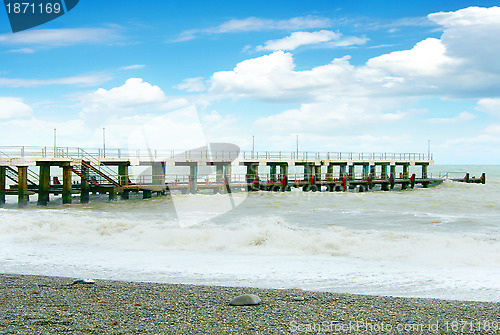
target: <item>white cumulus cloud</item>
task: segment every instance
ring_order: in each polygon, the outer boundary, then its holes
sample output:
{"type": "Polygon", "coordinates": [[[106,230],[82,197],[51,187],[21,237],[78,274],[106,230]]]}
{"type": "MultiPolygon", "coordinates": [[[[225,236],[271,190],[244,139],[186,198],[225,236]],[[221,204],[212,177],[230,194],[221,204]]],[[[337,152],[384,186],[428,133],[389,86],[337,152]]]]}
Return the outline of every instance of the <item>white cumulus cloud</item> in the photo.
{"type": "Polygon", "coordinates": [[[356,97],[373,95],[384,91],[391,84],[399,82],[400,78],[393,77],[380,70],[367,67],[356,67],[350,64],[348,56],[334,60],[326,65],[315,67],[310,70],[296,71],[292,53],[277,51],[271,54],[239,62],[232,71],[222,71],[214,73],[211,79],[211,85],[210,92],[223,95],[230,95],[234,97],[253,98],[269,101],[279,101],[284,102],[299,101],[303,102],[331,100],[335,97],[352,96],[356,97]]]}
{"type": "Polygon", "coordinates": [[[198,77],[194,78],[187,78],[183,80],[183,82],[174,87],[180,90],[185,90],[189,92],[201,92],[206,90],[207,89],[205,80],[201,77],[198,77]]]}
{"type": "Polygon", "coordinates": [[[449,65],[455,65],[458,61],[446,55],[446,49],[441,40],[433,38],[429,38],[418,43],[410,50],[397,51],[370,59],[367,63],[368,67],[384,69],[389,73],[395,74],[401,76],[439,76],[444,74],[444,72],[449,65]]]}
{"type": "Polygon", "coordinates": [[[82,118],[91,123],[95,123],[102,122],[107,119],[133,115],[147,114],[159,111],[165,111],[184,107],[189,104],[185,99],[179,98],[171,99],[167,98],[162,89],[157,86],[144,81],[140,78],[130,78],[121,86],[112,88],[108,90],[101,88],[82,98],[82,110],[80,114],[82,118]]]}
{"type": "Polygon", "coordinates": [[[126,70],[124,71],[130,70],[134,70],[141,69],[145,68],[145,65],[141,64],[135,64],[133,65],[125,66],[118,69],[121,70],[126,70]]]}
{"type": "Polygon", "coordinates": [[[14,78],[4,78],[0,77],[0,86],[13,87],[38,87],[52,85],[65,85],[88,86],[98,85],[110,80],[111,76],[107,74],[103,73],[98,73],[94,74],[87,74],[75,76],[58,78],[48,79],[36,79],[14,78]]]}
{"type": "Polygon", "coordinates": [[[264,45],[257,46],[256,50],[269,50],[273,51],[278,50],[294,50],[299,47],[305,45],[319,44],[321,43],[340,39],[341,35],[342,34],[327,30],[321,30],[314,32],[307,32],[301,31],[292,33],[291,35],[277,40],[271,40],[267,41],[264,45]]]}
{"type": "Polygon", "coordinates": [[[182,32],[173,42],[181,42],[191,40],[197,38],[201,35],[206,34],[218,34],[244,32],[278,30],[298,30],[322,28],[328,27],[332,25],[332,21],[328,18],[313,16],[302,16],[288,19],[278,20],[254,17],[250,17],[243,19],[232,19],[217,26],[203,29],[192,29],[182,32]]]}
{"type": "Polygon", "coordinates": [[[461,123],[469,121],[475,119],[477,116],[471,113],[467,112],[463,112],[458,115],[454,117],[444,118],[435,118],[427,119],[426,122],[436,124],[448,124],[461,123]]]}
{"type": "Polygon", "coordinates": [[[295,102],[307,102],[330,100],[334,97],[345,96],[373,97],[378,95],[411,98],[419,96],[430,96],[462,98],[493,96],[497,94],[500,83],[500,63],[497,58],[500,53],[500,11],[497,7],[487,8],[478,8],[472,7],[454,12],[433,14],[429,15],[429,21],[443,25],[443,33],[442,38],[427,38],[415,44],[412,49],[396,51],[369,59],[364,65],[351,65],[348,55],[334,60],[328,64],[297,72],[292,53],[282,51],[291,50],[307,43],[342,43],[342,39],[321,42],[334,37],[333,32],[326,30],[311,33],[301,32],[294,33],[282,39],[268,41],[261,49],[281,49],[270,54],[240,62],[232,70],[215,72],[211,77],[209,92],[220,95],[228,95],[234,98],[252,98],[266,101],[295,102]],[[487,19],[481,21],[483,14],[487,19]]]}
{"type": "Polygon", "coordinates": [[[432,21],[444,27],[443,35],[441,37],[441,41],[446,48],[446,52],[448,56],[462,61],[462,66],[457,70],[465,73],[461,79],[475,85],[485,83],[492,84],[492,79],[498,83],[498,77],[500,74],[500,62],[498,62],[498,55],[500,51],[500,7],[481,8],[477,7],[469,7],[453,12],[443,12],[431,14],[427,17],[432,21]]]}
{"type": "Polygon", "coordinates": [[[23,102],[22,98],[10,97],[0,97],[0,120],[18,119],[30,117],[33,115],[33,110],[30,106],[23,102]]]}
{"type": "Polygon", "coordinates": [[[107,43],[124,39],[116,28],[69,28],[67,29],[46,29],[28,30],[12,34],[8,34],[0,35],[0,43],[10,45],[30,45],[56,47],[57,46],[64,46],[80,44],[98,44],[107,43]]]}
{"type": "Polygon", "coordinates": [[[476,108],[476,110],[481,112],[488,113],[494,116],[499,117],[500,117],[500,98],[486,98],[478,101],[476,108]]]}

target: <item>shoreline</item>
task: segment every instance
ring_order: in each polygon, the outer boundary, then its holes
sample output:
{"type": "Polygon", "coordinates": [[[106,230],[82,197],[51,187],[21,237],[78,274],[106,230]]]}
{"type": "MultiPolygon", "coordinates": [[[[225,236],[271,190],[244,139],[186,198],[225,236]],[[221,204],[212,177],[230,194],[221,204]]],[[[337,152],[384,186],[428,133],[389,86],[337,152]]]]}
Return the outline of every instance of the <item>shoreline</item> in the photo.
{"type": "Polygon", "coordinates": [[[94,284],[72,284],[75,278],[6,274],[0,274],[0,334],[57,334],[61,333],[82,334],[127,334],[131,333],[162,334],[265,334],[347,333],[364,334],[399,332],[405,334],[478,332],[483,333],[498,333],[500,329],[500,303],[359,295],[289,289],[268,289],[120,281],[106,280],[95,280],[94,284]],[[229,301],[240,294],[256,294],[263,301],[256,306],[230,306],[229,301]]]}

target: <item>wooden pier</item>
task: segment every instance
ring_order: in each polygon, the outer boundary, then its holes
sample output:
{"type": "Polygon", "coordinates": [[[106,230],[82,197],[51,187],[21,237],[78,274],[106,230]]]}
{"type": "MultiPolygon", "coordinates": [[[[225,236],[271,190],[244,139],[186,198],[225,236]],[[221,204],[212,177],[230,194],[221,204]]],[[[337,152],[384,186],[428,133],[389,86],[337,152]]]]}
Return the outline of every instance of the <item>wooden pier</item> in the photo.
{"type": "MultiPolygon", "coordinates": [[[[141,194],[144,199],[151,198],[153,194],[162,195],[176,193],[228,193],[242,191],[290,191],[293,187],[306,191],[321,191],[336,192],[354,190],[363,192],[374,189],[384,191],[432,186],[442,183],[446,178],[433,178],[428,176],[428,166],[434,163],[431,154],[401,153],[355,153],[267,152],[241,151],[235,146],[224,144],[212,144],[210,148],[203,147],[183,152],[150,150],[129,152],[125,150],[90,150],[79,148],[17,147],[0,147],[0,206],[6,203],[6,195],[17,195],[19,207],[27,206],[30,196],[37,195],[38,205],[48,205],[51,195],[61,195],[63,204],[70,204],[76,194],[82,203],[90,202],[90,194],[107,194],[110,199],[129,199],[131,193],[141,194]],[[135,179],[129,172],[131,167],[151,167],[151,174],[135,179]],[[168,173],[171,167],[189,167],[189,173],[173,176],[168,173]],[[215,173],[202,175],[197,172],[204,166],[215,166],[215,173]],[[243,167],[246,173],[242,174],[231,173],[235,167],[243,167]],[[62,180],[52,174],[56,168],[62,173],[62,180]],[[418,167],[419,175],[410,172],[410,167],[418,167]],[[288,173],[293,166],[301,173],[288,173]],[[262,173],[263,167],[270,172],[262,173]]],[[[455,181],[485,183],[485,174],[480,178],[471,178],[467,175],[455,181]]]]}

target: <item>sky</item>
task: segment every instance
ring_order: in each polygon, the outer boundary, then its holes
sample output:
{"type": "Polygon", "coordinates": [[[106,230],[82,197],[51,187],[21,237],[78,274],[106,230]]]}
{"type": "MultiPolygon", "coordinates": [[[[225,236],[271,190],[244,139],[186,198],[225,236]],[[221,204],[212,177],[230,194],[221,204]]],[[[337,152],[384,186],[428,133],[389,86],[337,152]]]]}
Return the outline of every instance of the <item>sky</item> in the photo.
{"type": "Polygon", "coordinates": [[[242,150],[295,151],[298,143],[300,151],[323,152],[350,152],[427,153],[430,147],[436,164],[500,164],[500,8],[492,1],[292,1],[119,1],[81,0],[77,6],[61,17],[32,29],[12,34],[5,8],[0,7],[0,145],[52,146],[57,128],[57,145],[88,148],[103,147],[103,127],[107,148],[188,150],[212,142],[228,142],[238,145],[242,150]]]}

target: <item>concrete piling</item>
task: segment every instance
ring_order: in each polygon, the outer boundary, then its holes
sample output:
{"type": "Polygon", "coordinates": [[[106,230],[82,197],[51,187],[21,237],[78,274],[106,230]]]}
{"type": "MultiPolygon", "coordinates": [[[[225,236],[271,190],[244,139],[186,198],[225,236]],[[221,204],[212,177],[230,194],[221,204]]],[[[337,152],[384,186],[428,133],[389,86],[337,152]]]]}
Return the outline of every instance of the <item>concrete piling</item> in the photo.
{"type": "Polygon", "coordinates": [[[190,192],[194,194],[195,193],[197,192],[197,188],[198,172],[198,165],[196,164],[194,164],[190,166],[190,192]]]}
{"type": "Polygon", "coordinates": [[[6,187],[6,167],[4,166],[0,166],[0,206],[4,205],[6,201],[5,195],[6,187]]]}
{"type": "Polygon", "coordinates": [[[81,167],[82,175],[80,183],[81,183],[81,187],[80,202],[83,203],[88,203],[90,199],[90,184],[88,180],[90,179],[89,170],[87,166],[83,165],[81,167]]]}
{"type": "Polygon", "coordinates": [[[70,165],[69,164],[63,166],[63,183],[62,200],[63,204],[71,204],[72,202],[72,198],[71,194],[72,188],[72,169],[70,165]]]}
{"type": "MultiPolygon", "coordinates": [[[[315,168],[315,173],[316,181],[321,181],[322,179],[321,167],[323,166],[320,165],[316,165],[315,168]]],[[[320,191],[321,186],[318,185],[320,191]]]]}
{"type": "Polygon", "coordinates": [[[117,193],[115,188],[113,187],[112,186],[108,192],[108,198],[111,202],[112,201],[117,199],[117,193]]]}
{"type": "Polygon", "coordinates": [[[216,182],[218,183],[222,183],[224,179],[224,165],[220,163],[217,163],[213,165],[217,166],[216,167],[216,182]]]}
{"type": "Polygon", "coordinates": [[[427,179],[428,177],[428,165],[426,164],[422,164],[422,179],[427,179]]]}
{"type": "Polygon", "coordinates": [[[21,208],[26,207],[29,200],[27,181],[28,171],[28,166],[18,166],[18,206],[21,208]]]}
{"type": "Polygon", "coordinates": [[[355,166],[353,165],[349,165],[348,170],[349,170],[348,175],[349,180],[354,180],[355,178],[355,166]]]}
{"type": "Polygon", "coordinates": [[[276,182],[277,180],[277,165],[274,163],[268,163],[268,164],[270,167],[270,179],[272,182],[276,182]]]}
{"type": "MultiPolygon", "coordinates": [[[[122,185],[128,185],[129,183],[129,176],[128,169],[129,163],[122,163],[118,164],[118,172],[119,184],[122,185]]],[[[153,178],[157,177],[153,172],[153,178]]]]}
{"type": "Polygon", "coordinates": [[[409,166],[411,166],[407,163],[404,163],[403,166],[403,177],[404,179],[408,179],[409,177],[409,166]]]}
{"type": "Polygon", "coordinates": [[[49,203],[50,187],[50,165],[44,164],[43,164],[39,166],[39,181],[38,204],[40,205],[46,205],[49,203]]]}

